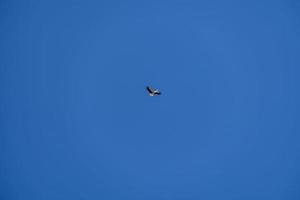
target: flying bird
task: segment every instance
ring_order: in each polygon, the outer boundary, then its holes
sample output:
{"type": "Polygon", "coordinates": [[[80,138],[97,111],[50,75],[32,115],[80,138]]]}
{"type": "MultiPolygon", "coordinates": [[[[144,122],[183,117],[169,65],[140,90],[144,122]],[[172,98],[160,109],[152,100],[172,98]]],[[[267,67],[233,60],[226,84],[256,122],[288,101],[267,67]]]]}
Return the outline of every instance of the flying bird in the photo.
{"type": "Polygon", "coordinates": [[[162,95],[161,94],[161,92],[160,91],[156,89],[152,89],[151,87],[147,86],[146,89],[148,92],[150,96],[162,95]]]}

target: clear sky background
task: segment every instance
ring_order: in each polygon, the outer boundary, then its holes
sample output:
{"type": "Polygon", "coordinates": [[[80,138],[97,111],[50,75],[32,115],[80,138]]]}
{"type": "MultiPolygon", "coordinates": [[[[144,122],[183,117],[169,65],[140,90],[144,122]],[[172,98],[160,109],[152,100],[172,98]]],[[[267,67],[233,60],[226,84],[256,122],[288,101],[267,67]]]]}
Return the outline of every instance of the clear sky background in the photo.
{"type": "Polygon", "coordinates": [[[224,1],[220,0],[188,1],[100,1],[41,1],[1,0],[0,8],[0,200],[7,200],[170,200],[282,200],[300,200],[300,194],[300,42],[300,0],[280,0],[224,1]],[[148,85],[161,89],[163,95],[149,98],[144,88],[148,85]]]}

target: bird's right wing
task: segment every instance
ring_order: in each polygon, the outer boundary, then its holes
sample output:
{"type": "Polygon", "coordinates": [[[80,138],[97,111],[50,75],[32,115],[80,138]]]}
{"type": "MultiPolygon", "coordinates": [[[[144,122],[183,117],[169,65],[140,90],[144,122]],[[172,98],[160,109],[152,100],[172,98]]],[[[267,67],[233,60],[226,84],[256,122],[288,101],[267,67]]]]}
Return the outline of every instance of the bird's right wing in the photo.
{"type": "Polygon", "coordinates": [[[153,90],[148,86],[147,85],[146,89],[149,93],[153,93],[153,90]]]}

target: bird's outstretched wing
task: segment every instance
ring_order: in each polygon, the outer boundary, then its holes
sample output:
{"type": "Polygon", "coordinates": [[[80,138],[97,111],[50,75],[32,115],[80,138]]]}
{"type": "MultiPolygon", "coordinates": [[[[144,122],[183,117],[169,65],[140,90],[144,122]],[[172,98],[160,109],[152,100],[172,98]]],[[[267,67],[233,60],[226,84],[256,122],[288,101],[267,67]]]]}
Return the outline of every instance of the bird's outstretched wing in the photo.
{"type": "Polygon", "coordinates": [[[161,95],[161,92],[159,91],[155,91],[154,94],[159,95],[161,95]]]}
{"type": "Polygon", "coordinates": [[[154,91],[148,86],[147,85],[146,89],[149,93],[153,93],[154,91]]]}

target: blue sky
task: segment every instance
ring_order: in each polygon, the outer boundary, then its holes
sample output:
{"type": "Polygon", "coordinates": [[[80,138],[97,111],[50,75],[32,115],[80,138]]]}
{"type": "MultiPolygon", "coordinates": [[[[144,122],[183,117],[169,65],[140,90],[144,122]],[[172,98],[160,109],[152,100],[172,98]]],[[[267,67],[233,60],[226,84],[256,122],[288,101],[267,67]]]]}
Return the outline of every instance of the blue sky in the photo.
{"type": "Polygon", "coordinates": [[[277,199],[300,200],[300,128],[299,124],[300,100],[299,86],[300,60],[300,5],[298,1],[258,0],[250,1],[84,1],[31,1],[5,0],[0,3],[0,158],[0,198],[4,200],[37,200],[70,199],[91,200],[95,199],[116,200],[122,199],[139,200],[196,200],[200,199],[213,200],[254,200],[277,199]],[[158,88],[164,93],[158,97],[148,97],[144,87],[148,85],[158,88]]]}

